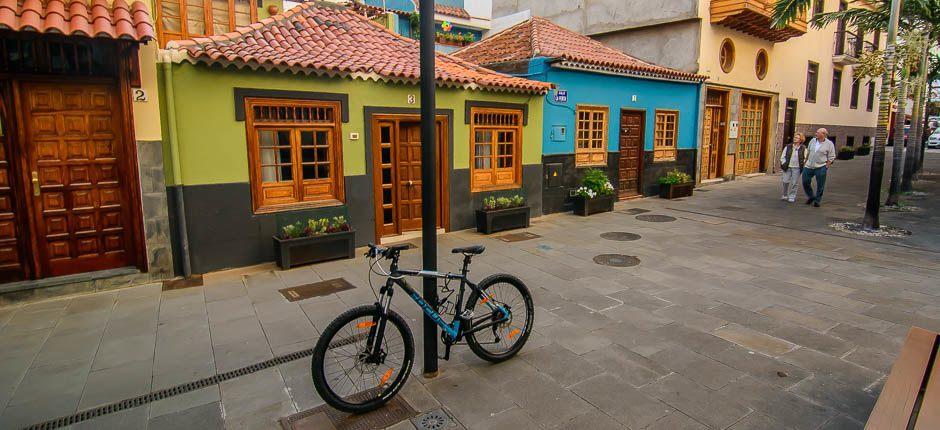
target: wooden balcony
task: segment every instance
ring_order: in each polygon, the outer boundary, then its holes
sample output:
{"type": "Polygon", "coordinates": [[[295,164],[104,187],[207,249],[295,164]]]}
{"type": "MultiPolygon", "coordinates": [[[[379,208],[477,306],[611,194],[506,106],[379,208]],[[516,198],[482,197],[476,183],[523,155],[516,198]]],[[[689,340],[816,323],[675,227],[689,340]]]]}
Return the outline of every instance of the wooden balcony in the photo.
{"type": "Polygon", "coordinates": [[[772,28],[771,19],[774,0],[711,0],[711,23],[721,25],[775,43],[784,41],[792,37],[797,37],[806,33],[807,27],[805,16],[780,29],[772,28]]]}

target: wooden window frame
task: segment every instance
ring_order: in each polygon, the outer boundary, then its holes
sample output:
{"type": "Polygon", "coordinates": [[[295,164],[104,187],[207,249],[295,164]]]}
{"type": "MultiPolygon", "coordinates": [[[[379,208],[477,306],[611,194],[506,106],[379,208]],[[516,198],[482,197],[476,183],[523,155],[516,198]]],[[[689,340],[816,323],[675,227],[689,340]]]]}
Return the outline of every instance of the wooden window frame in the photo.
{"type": "MultiPolygon", "coordinates": [[[[156,12],[156,28],[159,47],[163,48],[170,40],[183,40],[195,37],[199,37],[215,35],[214,28],[214,22],[212,6],[212,0],[202,0],[203,4],[203,17],[206,29],[205,34],[196,34],[188,32],[188,27],[187,0],[154,0],[154,8],[156,12]],[[174,32],[168,32],[164,29],[163,20],[163,3],[168,1],[175,3],[179,3],[180,30],[178,33],[174,32]]],[[[232,31],[236,28],[234,11],[235,7],[235,0],[228,0],[228,31],[232,31]]],[[[249,0],[249,5],[250,23],[254,23],[258,21],[258,7],[260,0],[249,0]]]]}
{"type": "Polygon", "coordinates": [[[730,73],[733,69],[735,63],[736,57],[736,49],[733,42],[730,38],[725,38],[721,43],[719,49],[719,65],[721,69],[724,73],[730,73]],[[727,61],[723,61],[723,52],[726,47],[730,48],[728,54],[725,58],[727,58],[727,61]]]}
{"type": "Polygon", "coordinates": [[[520,188],[522,184],[523,111],[519,109],[514,109],[483,107],[470,107],[469,145],[469,159],[471,192],[478,192],[520,188]],[[513,131],[515,138],[513,144],[512,165],[512,181],[508,183],[498,183],[499,172],[504,174],[510,169],[498,167],[498,146],[497,137],[499,131],[513,131]],[[475,135],[477,130],[488,130],[493,132],[492,149],[490,155],[491,160],[489,169],[476,168],[476,159],[475,150],[476,144],[475,135]],[[492,125],[476,124],[476,113],[505,114],[511,114],[517,116],[516,125],[492,125]],[[480,183],[476,176],[478,171],[490,171],[492,180],[486,183],[480,183]]]}
{"type": "Polygon", "coordinates": [[[608,162],[608,131],[610,119],[608,106],[590,105],[576,105],[575,122],[574,146],[575,154],[575,167],[579,168],[584,167],[593,167],[602,166],[606,167],[608,162]],[[587,120],[589,126],[587,130],[583,130],[580,125],[581,123],[580,117],[582,112],[589,113],[601,113],[603,116],[601,132],[601,148],[594,148],[591,141],[595,140],[591,136],[596,130],[593,117],[587,120]],[[586,148],[581,148],[579,144],[582,140],[579,136],[581,131],[586,131],[588,135],[586,148]],[[600,153],[600,161],[595,161],[593,155],[600,153]],[[587,161],[582,161],[579,155],[588,155],[587,161]]]}
{"type": "Polygon", "coordinates": [[[766,78],[769,68],[769,55],[766,50],[760,49],[757,54],[755,60],[755,70],[756,76],[759,80],[763,80],[766,78]],[[761,69],[761,60],[763,57],[763,69],[761,69]]]}
{"type": "Polygon", "coordinates": [[[832,77],[830,99],[830,105],[833,107],[839,107],[841,102],[841,89],[843,77],[843,69],[834,68],[832,77]]]}
{"type": "Polygon", "coordinates": [[[343,144],[341,122],[341,107],[339,102],[286,99],[258,98],[246,97],[245,102],[247,143],[249,167],[249,175],[254,213],[265,213],[341,205],[345,204],[345,196],[342,151],[343,144]],[[258,130],[291,130],[291,159],[294,202],[280,203],[266,203],[264,197],[265,184],[262,180],[260,148],[258,138],[258,130]],[[299,133],[307,130],[328,131],[330,163],[330,176],[328,182],[320,179],[303,180],[299,133]],[[333,110],[333,121],[329,122],[256,121],[253,108],[257,105],[295,108],[299,107],[328,108],[333,110]],[[330,195],[305,199],[304,185],[330,183],[334,192],[330,195]]]}
{"type": "Polygon", "coordinates": [[[807,67],[806,88],[805,101],[808,103],[816,103],[818,94],[819,72],[819,64],[815,62],[809,61],[807,67]]]}
{"type": "Polygon", "coordinates": [[[858,109],[859,100],[860,92],[860,80],[856,79],[855,80],[853,76],[853,80],[850,92],[850,109],[858,109]]]}
{"type": "Polygon", "coordinates": [[[680,113],[678,110],[656,109],[654,116],[654,128],[653,145],[654,161],[675,161],[677,158],[678,144],[679,117],[680,113]],[[667,115],[674,115],[675,119],[673,123],[674,127],[672,141],[672,145],[661,145],[660,142],[666,140],[666,137],[661,138],[657,136],[658,126],[660,122],[660,114],[667,115]],[[660,155],[661,151],[664,155],[660,155]]]}
{"type": "Polygon", "coordinates": [[[876,91],[875,90],[875,85],[873,81],[869,81],[867,84],[868,89],[867,89],[866,112],[873,112],[874,108],[876,91]]]}

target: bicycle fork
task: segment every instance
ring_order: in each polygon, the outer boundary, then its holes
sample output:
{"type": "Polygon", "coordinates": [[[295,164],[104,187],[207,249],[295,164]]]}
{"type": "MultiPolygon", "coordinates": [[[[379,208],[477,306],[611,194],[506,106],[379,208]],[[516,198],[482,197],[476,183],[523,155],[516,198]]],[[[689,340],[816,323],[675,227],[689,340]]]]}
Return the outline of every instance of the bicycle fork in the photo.
{"type": "Polygon", "coordinates": [[[382,351],[382,341],[384,338],[384,333],[388,318],[388,310],[391,302],[394,289],[389,285],[385,285],[380,291],[380,300],[375,303],[377,309],[379,309],[379,313],[373,317],[366,345],[365,362],[371,364],[380,364],[384,363],[385,355],[382,351]]]}

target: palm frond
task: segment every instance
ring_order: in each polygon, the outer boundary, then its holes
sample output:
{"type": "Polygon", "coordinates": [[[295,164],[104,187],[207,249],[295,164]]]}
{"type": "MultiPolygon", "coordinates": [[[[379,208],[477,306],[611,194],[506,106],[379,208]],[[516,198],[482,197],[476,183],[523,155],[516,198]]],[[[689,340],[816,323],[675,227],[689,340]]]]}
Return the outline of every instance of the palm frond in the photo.
{"type": "Polygon", "coordinates": [[[812,0],[777,0],[773,6],[772,19],[771,26],[775,28],[781,28],[785,27],[790,23],[796,20],[805,13],[810,6],[812,0]]]}
{"type": "Polygon", "coordinates": [[[880,9],[872,10],[860,8],[853,8],[841,11],[821,13],[813,17],[811,20],[812,25],[817,29],[825,27],[835,22],[842,21],[851,26],[857,26],[869,29],[879,29],[883,31],[887,30],[889,15],[880,9]]]}

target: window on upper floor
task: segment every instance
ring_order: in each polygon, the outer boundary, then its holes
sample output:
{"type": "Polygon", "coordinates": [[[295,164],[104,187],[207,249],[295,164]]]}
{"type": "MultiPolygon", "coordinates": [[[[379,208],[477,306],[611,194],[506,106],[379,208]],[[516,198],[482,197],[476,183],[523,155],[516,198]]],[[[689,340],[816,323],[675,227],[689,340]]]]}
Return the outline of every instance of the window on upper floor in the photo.
{"type": "Polygon", "coordinates": [[[257,20],[257,10],[258,0],[156,0],[158,41],[164,47],[168,41],[186,39],[194,37],[221,34],[232,31],[237,27],[247,25],[257,20]]]}
{"type": "Polygon", "coordinates": [[[825,6],[825,0],[815,0],[814,2],[813,11],[813,15],[815,16],[820,14],[824,12],[825,6]]]}
{"type": "Polygon", "coordinates": [[[733,68],[735,60],[735,48],[731,39],[724,39],[720,47],[719,56],[719,63],[721,68],[725,73],[729,73],[733,68]]]}
{"type": "Polygon", "coordinates": [[[867,85],[867,95],[866,110],[872,113],[874,104],[875,96],[875,87],[874,82],[870,81],[867,85]]]}
{"type": "Polygon", "coordinates": [[[764,49],[760,49],[758,52],[756,57],[755,68],[756,75],[759,80],[763,80],[766,76],[768,71],[769,63],[768,54],[764,49]]]}
{"type": "Polygon", "coordinates": [[[471,158],[471,192],[521,187],[522,119],[523,115],[520,109],[475,108],[471,109],[471,135],[472,139],[471,158]]]}
{"type": "Polygon", "coordinates": [[[811,103],[815,103],[817,95],[818,85],[819,64],[811,61],[808,64],[806,83],[806,90],[805,101],[811,103]]]}
{"type": "Polygon", "coordinates": [[[830,102],[831,106],[837,107],[840,105],[841,93],[841,88],[843,72],[841,69],[834,69],[833,72],[831,93],[830,102]]]}
{"type": "Polygon", "coordinates": [[[858,107],[860,87],[860,80],[854,78],[851,86],[850,103],[850,109],[857,109],[858,107]]]}
{"type": "Polygon", "coordinates": [[[677,143],[678,111],[657,110],[656,113],[654,128],[654,160],[675,160],[677,153],[677,143]]]}
{"type": "Polygon", "coordinates": [[[575,159],[575,167],[598,166],[607,166],[607,157],[606,144],[607,140],[609,107],[603,106],[592,106],[578,105],[576,112],[575,159]]]}
{"type": "Polygon", "coordinates": [[[250,178],[255,212],[269,212],[343,204],[344,199],[342,164],[342,143],[340,125],[340,107],[338,102],[280,99],[246,98],[246,121],[250,178]]]}

